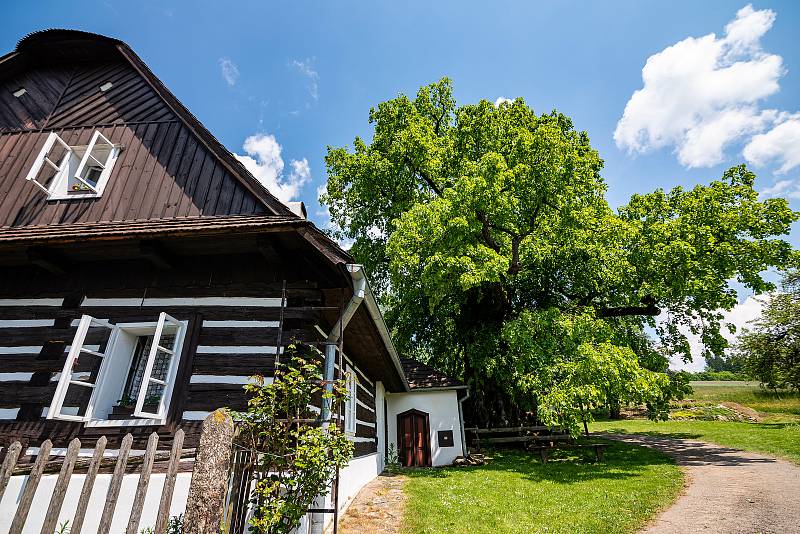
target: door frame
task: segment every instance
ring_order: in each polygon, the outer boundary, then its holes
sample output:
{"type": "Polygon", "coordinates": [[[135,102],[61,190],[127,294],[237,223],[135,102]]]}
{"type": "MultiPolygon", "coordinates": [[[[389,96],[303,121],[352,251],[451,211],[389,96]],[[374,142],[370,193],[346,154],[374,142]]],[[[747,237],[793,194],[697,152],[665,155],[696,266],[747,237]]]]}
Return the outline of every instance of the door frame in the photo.
{"type": "MultiPolygon", "coordinates": [[[[424,465],[412,465],[407,467],[432,467],[431,443],[430,426],[430,417],[429,413],[416,409],[410,409],[397,414],[396,419],[397,427],[398,454],[401,465],[404,463],[404,449],[402,445],[403,435],[403,428],[402,421],[405,417],[417,415],[423,417],[424,423],[424,442],[423,455],[424,465]]],[[[415,448],[412,444],[412,459],[417,458],[413,452],[415,448]]]]}

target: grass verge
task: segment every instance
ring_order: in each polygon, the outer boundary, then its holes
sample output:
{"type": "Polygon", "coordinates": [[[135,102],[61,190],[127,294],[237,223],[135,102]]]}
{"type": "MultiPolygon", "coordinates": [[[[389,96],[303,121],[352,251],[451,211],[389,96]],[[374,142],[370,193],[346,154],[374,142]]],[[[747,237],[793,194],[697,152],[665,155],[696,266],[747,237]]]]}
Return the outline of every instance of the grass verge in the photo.
{"type": "Polygon", "coordinates": [[[756,423],[713,421],[675,421],[655,422],[647,420],[599,421],[591,424],[590,430],[594,432],[601,431],[649,435],[659,435],[689,439],[697,439],[714,443],[724,446],[779,456],[800,463],[800,425],[796,422],[778,422],[756,423]]]}
{"type": "Polygon", "coordinates": [[[589,463],[567,452],[560,452],[547,464],[541,464],[536,455],[520,451],[493,452],[491,461],[486,466],[474,467],[409,470],[405,473],[410,477],[405,490],[409,497],[404,528],[407,533],[596,533],[634,533],[651,517],[674,500],[682,485],[682,474],[669,458],[654,450],[621,443],[612,443],[606,451],[606,462],[602,464],[589,463]]]}

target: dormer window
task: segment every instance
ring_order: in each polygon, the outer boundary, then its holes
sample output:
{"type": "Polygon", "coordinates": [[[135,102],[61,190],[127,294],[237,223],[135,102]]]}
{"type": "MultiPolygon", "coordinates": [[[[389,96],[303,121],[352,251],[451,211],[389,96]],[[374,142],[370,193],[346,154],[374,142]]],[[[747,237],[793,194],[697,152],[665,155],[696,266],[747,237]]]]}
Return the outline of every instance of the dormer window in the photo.
{"type": "Polygon", "coordinates": [[[50,133],[26,178],[48,195],[48,200],[61,200],[101,196],[122,147],[115,144],[98,131],[94,131],[89,144],[84,146],[70,146],[55,132],[50,133]]]}

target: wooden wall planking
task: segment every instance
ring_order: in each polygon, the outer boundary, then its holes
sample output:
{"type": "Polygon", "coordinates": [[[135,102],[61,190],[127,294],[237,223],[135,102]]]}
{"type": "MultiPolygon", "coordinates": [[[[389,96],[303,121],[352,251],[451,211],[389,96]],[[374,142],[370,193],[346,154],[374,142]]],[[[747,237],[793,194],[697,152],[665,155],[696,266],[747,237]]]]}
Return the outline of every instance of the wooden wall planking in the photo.
{"type": "Polygon", "coordinates": [[[189,130],[145,79],[124,59],[76,63],[65,67],[33,66],[11,78],[0,81],[0,199],[0,227],[194,216],[246,214],[265,214],[267,209],[189,130]],[[72,145],[86,144],[95,128],[124,148],[101,198],[74,199],[63,201],[48,201],[45,194],[24,179],[48,134],[53,130],[72,145]],[[12,93],[23,86],[27,93],[15,98],[12,93]],[[101,92],[100,86],[107,82],[113,83],[110,89],[101,92]]]}

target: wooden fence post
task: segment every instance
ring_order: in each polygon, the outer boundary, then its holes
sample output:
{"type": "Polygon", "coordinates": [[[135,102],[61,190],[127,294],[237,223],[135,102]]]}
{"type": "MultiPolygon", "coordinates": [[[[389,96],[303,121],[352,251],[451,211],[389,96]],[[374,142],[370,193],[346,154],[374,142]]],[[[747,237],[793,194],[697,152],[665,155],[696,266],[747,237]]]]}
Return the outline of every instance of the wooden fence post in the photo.
{"type": "Polygon", "coordinates": [[[234,427],[231,417],[223,410],[215,410],[204,420],[192,476],[183,523],[183,534],[218,534],[223,514],[224,503],[227,489],[234,432],[234,427]]]}

